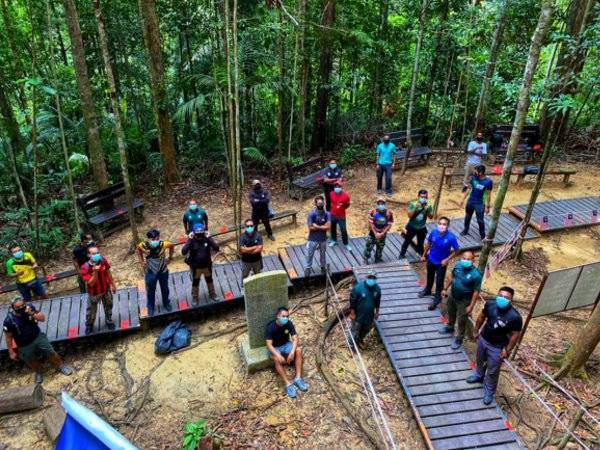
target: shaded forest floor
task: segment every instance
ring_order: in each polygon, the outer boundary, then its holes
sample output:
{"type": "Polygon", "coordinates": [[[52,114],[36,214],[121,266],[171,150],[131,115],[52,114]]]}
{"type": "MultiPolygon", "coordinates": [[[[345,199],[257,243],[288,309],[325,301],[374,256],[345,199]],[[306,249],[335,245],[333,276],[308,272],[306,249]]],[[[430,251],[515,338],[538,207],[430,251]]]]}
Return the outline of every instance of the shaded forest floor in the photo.
{"type": "MultiPolygon", "coordinates": [[[[76,368],[76,373],[68,378],[47,372],[44,386],[48,393],[45,405],[53,405],[61,390],[66,390],[112,423],[139,447],[145,449],[179,449],[184,423],[204,418],[222,436],[227,447],[340,448],[371,448],[370,443],[348,415],[318,371],[315,361],[317,338],[325,317],[323,303],[314,303],[322,287],[315,286],[313,290],[292,296],[293,315],[307,355],[305,365],[310,391],[294,401],[284,398],[281,385],[274,371],[269,370],[250,376],[246,375],[237,350],[245,319],[242,309],[190,323],[193,336],[192,347],[165,358],[153,355],[153,343],[161,328],[155,328],[118,340],[69,347],[64,353],[67,361],[76,368]]],[[[487,282],[484,291],[493,292],[503,283],[515,286],[518,309],[525,313],[534,296],[544,271],[600,260],[600,230],[596,227],[547,234],[525,243],[525,256],[522,262],[507,261],[487,282]]],[[[168,198],[146,198],[146,213],[140,232],[157,226],[165,239],[182,235],[181,215],[189,198],[194,197],[207,209],[211,228],[232,223],[230,204],[225,189],[212,189],[198,193],[203,187],[190,182],[179,186],[168,198]]],[[[381,343],[372,334],[365,357],[400,448],[424,448],[419,432],[381,343]]],[[[516,363],[531,383],[536,385],[534,359],[546,370],[552,370],[541,358],[563,350],[581,328],[590,311],[582,310],[532,320],[516,363]]],[[[550,418],[530,396],[522,396],[523,388],[505,369],[501,378],[498,400],[508,413],[511,422],[530,448],[535,448],[550,428],[550,418]]],[[[19,449],[52,449],[45,436],[41,420],[43,410],[0,417],[0,448],[19,449]]],[[[369,168],[349,169],[346,187],[353,199],[349,215],[349,231],[354,237],[366,234],[366,217],[376,198],[373,171],[369,168]]],[[[329,365],[350,401],[366,415],[365,401],[352,361],[344,347],[340,332],[337,328],[329,337],[325,351],[329,365]]],[[[433,163],[428,167],[410,170],[405,177],[395,174],[395,195],[390,205],[396,213],[396,231],[405,223],[404,205],[422,187],[428,188],[432,197],[440,170],[433,163]]],[[[265,252],[274,254],[279,247],[305,242],[304,216],[312,206],[312,200],[288,201],[281,189],[266,181],[266,187],[272,190],[275,210],[299,209],[298,227],[276,225],[276,242],[265,241],[265,252]]],[[[142,279],[135,256],[128,252],[129,235],[126,229],[101,242],[102,251],[111,260],[119,287],[135,285],[142,279]]],[[[558,180],[544,183],[540,200],[599,195],[600,184],[593,168],[580,165],[572,186],[565,188],[558,180]]],[[[590,381],[566,380],[563,384],[589,404],[597,403],[600,396],[600,353],[597,349],[588,366],[590,381]]],[[[3,386],[26,384],[32,381],[30,371],[3,360],[0,382],[3,386]]],[[[459,186],[443,193],[440,213],[453,217],[461,217],[459,186]]],[[[568,422],[575,410],[554,390],[545,386],[540,391],[568,422]]],[[[532,182],[518,186],[511,185],[505,206],[527,202],[532,182]]],[[[216,260],[222,262],[236,258],[234,243],[224,245],[216,260]]],[[[47,266],[49,272],[70,268],[69,253],[65,250],[63,258],[47,266]]],[[[186,270],[182,258],[177,256],[170,270],[186,270]]],[[[75,286],[72,279],[52,287],[53,291],[75,286]]],[[[419,263],[416,268],[423,275],[424,267],[419,263]]],[[[472,352],[474,344],[468,343],[467,348],[472,352]]],[[[598,408],[592,411],[597,417],[600,413],[598,408]]]]}

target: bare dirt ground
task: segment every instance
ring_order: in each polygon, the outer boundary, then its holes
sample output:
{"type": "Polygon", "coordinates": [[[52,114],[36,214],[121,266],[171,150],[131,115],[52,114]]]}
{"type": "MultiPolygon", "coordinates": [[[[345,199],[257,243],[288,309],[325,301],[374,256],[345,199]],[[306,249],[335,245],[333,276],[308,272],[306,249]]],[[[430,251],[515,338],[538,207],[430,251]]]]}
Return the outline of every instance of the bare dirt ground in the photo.
{"type": "MultiPolygon", "coordinates": [[[[205,418],[227,448],[373,448],[371,443],[352,420],[318,370],[315,359],[317,341],[325,316],[323,303],[316,303],[321,286],[292,295],[293,319],[299,329],[306,356],[306,379],[311,390],[294,401],[285,398],[278,377],[271,369],[248,377],[239,357],[238,344],[245,320],[241,310],[189,323],[193,335],[192,346],[167,358],[155,356],[152,348],[160,327],[112,341],[103,341],[61,349],[68,363],[77,370],[70,378],[47,372],[44,384],[47,394],[44,409],[0,417],[0,449],[52,449],[45,435],[41,419],[46,407],[55,403],[63,389],[107,419],[141,449],[179,449],[184,423],[205,418]]],[[[484,290],[491,293],[505,283],[515,287],[518,308],[525,314],[545,271],[600,260],[600,230],[589,228],[547,234],[525,243],[523,262],[506,261],[487,282],[484,290]]],[[[371,335],[364,357],[399,447],[409,449],[424,448],[418,428],[378,337],[371,335]]],[[[182,235],[181,215],[189,198],[194,197],[208,210],[210,229],[233,222],[225,189],[214,189],[195,195],[199,187],[185,183],[165,200],[148,198],[145,216],[140,232],[156,226],[166,239],[182,235]]],[[[529,382],[537,386],[535,360],[545,371],[554,369],[542,360],[564,349],[582,327],[590,310],[583,310],[532,320],[516,363],[529,382]]],[[[503,370],[498,396],[499,403],[506,409],[512,424],[531,449],[542,443],[553,422],[509,372],[503,370]]],[[[343,392],[363,417],[368,417],[366,402],[355,369],[338,327],[328,338],[325,350],[328,367],[333,371],[343,392]]],[[[346,171],[349,176],[346,186],[353,200],[348,219],[350,235],[359,236],[366,233],[366,215],[376,199],[373,170],[364,167],[346,171]]],[[[424,186],[433,196],[440,170],[433,164],[427,167],[410,170],[404,178],[395,173],[395,194],[391,205],[396,214],[396,230],[406,221],[402,208],[424,186]]],[[[276,242],[265,241],[265,253],[275,253],[278,247],[305,242],[304,216],[312,206],[312,200],[288,201],[281,190],[265,182],[273,192],[275,210],[299,209],[298,226],[276,225],[276,242]]],[[[129,235],[126,230],[111,236],[101,243],[102,252],[110,258],[119,286],[136,285],[142,277],[134,256],[128,252],[129,235]]],[[[594,168],[581,165],[569,188],[556,181],[545,182],[539,201],[600,194],[600,184],[594,168]]],[[[600,416],[600,350],[596,350],[588,365],[589,382],[566,380],[562,383],[588,405],[597,405],[591,412],[600,416]]],[[[29,370],[3,360],[0,378],[2,387],[28,384],[32,380],[29,370]]],[[[546,386],[539,391],[568,423],[576,410],[554,390],[546,386]]],[[[459,187],[443,191],[440,213],[453,217],[461,217],[459,187]]],[[[510,187],[505,206],[527,202],[532,182],[510,187]]],[[[216,260],[222,262],[236,258],[234,243],[226,243],[216,260]]],[[[49,273],[70,268],[67,249],[61,259],[47,266],[49,273]]],[[[72,278],[52,287],[53,292],[75,286],[72,278]]],[[[172,271],[187,269],[180,256],[173,262],[172,271]]],[[[591,431],[582,425],[577,432],[590,435],[591,431]]],[[[422,275],[424,268],[418,263],[417,269],[422,275]]],[[[341,294],[347,298],[347,287],[341,294]]]]}

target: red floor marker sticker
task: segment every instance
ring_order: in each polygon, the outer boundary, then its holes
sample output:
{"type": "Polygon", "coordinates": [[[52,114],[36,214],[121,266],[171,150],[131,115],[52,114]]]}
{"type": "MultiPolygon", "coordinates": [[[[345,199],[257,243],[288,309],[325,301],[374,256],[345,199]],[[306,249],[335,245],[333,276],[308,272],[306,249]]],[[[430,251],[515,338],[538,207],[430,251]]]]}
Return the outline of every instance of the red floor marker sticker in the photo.
{"type": "Polygon", "coordinates": [[[53,274],[49,274],[51,275],[47,275],[46,278],[47,281],[53,281],[57,279],[57,275],[53,274]]]}
{"type": "Polygon", "coordinates": [[[502,173],[502,166],[496,164],[492,170],[492,174],[497,175],[503,174],[502,173]]]}
{"type": "Polygon", "coordinates": [[[144,318],[148,316],[148,311],[146,307],[142,307],[141,309],[140,307],[140,317],[143,318],[144,318]]]}
{"type": "Polygon", "coordinates": [[[469,367],[470,369],[474,369],[475,367],[475,366],[474,362],[470,361],[469,362],[469,367]]]}
{"type": "Polygon", "coordinates": [[[72,327],[68,329],[67,335],[68,339],[73,339],[77,337],[78,335],[78,328],[76,327],[72,327]]]}
{"type": "Polygon", "coordinates": [[[543,216],[540,223],[540,228],[541,230],[545,230],[549,228],[549,221],[548,216],[543,216]]]}
{"type": "Polygon", "coordinates": [[[440,316],[440,322],[445,324],[446,323],[448,322],[447,318],[443,316],[440,316]]]}
{"type": "Polygon", "coordinates": [[[226,293],[225,291],[224,297],[226,301],[231,301],[233,299],[233,295],[231,291],[227,291],[226,293]]]}
{"type": "Polygon", "coordinates": [[[184,236],[179,236],[178,235],[177,240],[179,244],[184,244],[186,241],[186,237],[184,236]]]}
{"type": "Polygon", "coordinates": [[[419,286],[423,286],[425,285],[425,281],[423,279],[419,279],[418,278],[417,283],[419,286]]]}
{"type": "Polygon", "coordinates": [[[120,323],[120,329],[128,329],[130,325],[128,320],[121,320],[120,323]]]}
{"type": "Polygon", "coordinates": [[[225,233],[229,230],[228,229],[226,226],[222,226],[218,228],[218,232],[221,233],[225,233]]]}
{"type": "Polygon", "coordinates": [[[186,300],[182,300],[178,302],[178,306],[180,311],[185,310],[187,310],[189,308],[188,304],[186,300]]]}
{"type": "Polygon", "coordinates": [[[352,271],[351,267],[347,266],[344,266],[344,272],[348,272],[352,271]]]}
{"type": "Polygon", "coordinates": [[[512,431],[513,429],[513,428],[510,422],[506,419],[504,420],[504,424],[507,429],[512,431]]]}

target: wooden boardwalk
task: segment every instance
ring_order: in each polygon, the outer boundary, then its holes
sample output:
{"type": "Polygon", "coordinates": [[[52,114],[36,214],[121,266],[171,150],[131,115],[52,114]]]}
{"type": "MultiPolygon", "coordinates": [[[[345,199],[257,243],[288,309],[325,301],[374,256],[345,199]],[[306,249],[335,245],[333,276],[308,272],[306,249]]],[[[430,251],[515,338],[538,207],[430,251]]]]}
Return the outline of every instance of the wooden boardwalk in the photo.
{"type": "MultiPolygon", "coordinates": [[[[39,323],[41,330],[47,335],[50,342],[60,342],[75,339],[101,335],[119,334],[129,330],[135,330],[140,328],[140,323],[137,305],[137,289],[133,288],[119,289],[114,296],[113,313],[113,319],[116,326],[116,330],[107,330],[105,323],[104,309],[99,305],[93,332],[85,336],[85,322],[87,299],[87,294],[78,294],[33,302],[37,309],[45,314],[47,320],[39,323]]],[[[10,307],[4,304],[0,309],[0,322],[3,323],[10,307]]],[[[0,330],[0,351],[7,351],[3,330],[0,330]]]]}
{"type": "MultiPolygon", "coordinates": [[[[334,276],[352,272],[353,267],[364,265],[363,257],[366,241],[366,237],[350,238],[350,244],[353,248],[352,252],[346,250],[344,246],[339,243],[336,246],[327,248],[327,263],[329,264],[331,273],[334,276]]],[[[278,250],[280,258],[288,274],[289,278],[293,281],[305,280],[311,278],[322,277],[319,262],[319,255],[316,251],[312,266],[312,274],[307,278],[304,273],[305,260],[307,252],[306,244],[301,245],[287,246],[278,250]]],[[[403,237],[398,233],[390,233],[386,239],[386,244],[383,253],[383,262],[387,262],[398,261],[401,246],[403,242],[403,237]]],[[[415,262],[419,259],[418,255],[412,246],[409,246],[407,253],[407,260],[411,262],[415,262]]],[[[369,261],[374,262],[374,248],[369,261]]]]}
{"type": "Polygon", "coordinates": [[[438,310],[432,311],[427,310],[430,299],[418,298],[417,294],[422,288],[422,283],[413,269],[407,263],[396,262],[358,267],[353,269],[356,278],[361,281],[369,270],[374,269],[378,272],[378,282],[382,290],[382,300],[379,320],[375,324],[399,380],[406,394],[425,439],[430,447],[437,450],[464,449],[474,448],[515,449],[525,448],[513,431],[504,414],[495,402],[488,406],[482,404],[483,390],[481,384],[467,384],[464,379],[472,373],[473,364],[463,349],[451,350],[452,338],[438,333],[445,320],[438,310]]]}
{"type": "MultiPolygon", "coordinates": [[[[600,203],[600,197],[596,196],[561,200],[555,200],[537,203],[534,207],[530,222],[531,227],[540,232],[551,231],[570,228],[593,225],[599,223],[600,203]]],[[[508,210],[513,214],[521,219],[526,216],[527,204],[511,206],[508,210]]]]}

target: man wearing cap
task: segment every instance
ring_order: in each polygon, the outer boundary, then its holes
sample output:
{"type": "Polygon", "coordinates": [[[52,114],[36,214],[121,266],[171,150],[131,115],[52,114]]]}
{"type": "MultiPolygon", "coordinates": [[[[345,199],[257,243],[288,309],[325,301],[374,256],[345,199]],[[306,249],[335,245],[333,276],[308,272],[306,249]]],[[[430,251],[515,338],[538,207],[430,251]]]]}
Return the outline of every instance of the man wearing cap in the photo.
{"type": "Polygon", "coordinates": [[[377,282],[377,273],[373,270],[371,270],[364,281],[358,282],[353,288],[350,295],[350,313],[349,318],[352,322],[351,326],[351,330],[354,341],[360,348],[363,348],[362,343],[365,337],[370,331],[374,324],[374,320],[377,320],[379,316],[379,310],[381,298],[381,290],[377,282]]]}
{"type": "Polygon", "coordinates": [[[363,256],[366,265],[375,246],[375,263],[379,263],[382,262],[382,255],[384,248],[387,234],[391,228],[393,221],[393,212],[386,207],[386,200],[381,196],[377,201],[377,207],[370,211],[368,220],[369,224],[369,234],[367,239],[363,256]]]}
{"type": "Polygon", "coordinates": [[[249,195],[249,199],[252,209],[252,219],[256,230],[258,230],[259,223],[262,222],[269,239],[273,241],[275,240],[270,223],[270,213],[269,204],[271,200],[270,193],[265,189],[264,189],[260,180],[255,179],[252,183],[253,188],[249,195]]]}
{"type": "Polygon", "coordinates": [[[350,205],[350,197],[348,193],[343,190],[343,183],[341,179],[336,182],[334,189],[330,194],[331,205],[329,210],[331,217],[331,239],[329,245],[331,247],[337,245],[337,227],[339,226],[343,243],[348,251],[352,251],[352,248],[349,243],[346,221],[346,211],[350,205]]]}
{"type": "Polygon", "coordinates": [[[87,289],[85,283],[81,277],[80,270],[82,265],[88,261],[88,247],[96,245],[93,240],[91,233],[80,232],[79,236],[80,240],[73,250],[73,263],[78,276],[77,276],[79,287],[81,293],[86,293],[87,289]]]}
{"type": "Polygon", "coordinates": [[[326,204],[326,210],[331,212],[331,203],[330,194],[334,189],[338,181],[342,179],[342,170],[338,166],[335,159],[331,159],[326,170],[323,178],[323,182],[324,196],[326,204]]]}
{"type": "Polygon", "coordinates": [[[26,303],[22,298],[18,297],[12,300],[10,309],[3,323],[3,329],[10,359],[15,360],[19,358],[27,364],[35,373],[35,382],[39,384],[43,382],[42,363],[38,360],[39,356],[45,356],[52,365],[61,373],[65,375],[72,375],[73,369],[65,365],[50,343],[45,333],[40,330],[38,323],[45,321],[45,315],[36,309],[34,305],[26,303]]]}
{"type": "Polygon", "coordinates": [[[185,257],[185,262],[189,265],[192,278],[192,300],[193,304],[198,304],[199,300],[199,286],[202,276],[204,276],[207,286],[210,299],[215,300],[217,299],[212,276],[212,251],[219,252],[219,245],[210,235],[205,229],[204,224],[199,223],[194,225],[193,229],[182,249],[182,253],[185,257]]]}
{"type": "Polygon", "coordinates": [[[256,230],[252,219],[247,219],[245,222],[245,226],[244,231],[240,237],[240,247],[242,270],[242,280],[248,277],[251,273],[255,275],[261,272],[263,267],[262,257],[263,243],[262,237],[256,230]]]}
{"type": "Polygon", "coordinates": [[[192,199],[190,200],[188,209],[183,215],[183,222],[186,235],[193,231],[191,230],[195,224],[200,223],[204,225],[205,229],[208,229],[208,217],[207,213],[203,208],[199,207],[196,201],[192,199]]]}
{"type": "Polygon", "coordinates": [[[475,174],[476,167],[482,165],[482,156],[487,155],[487,144],[483,140],[483,132],[477,132],[474,140],[470,141],[467,147],[467,160],[465,166],[465,172],[463,180],[463,191],[466,191],[468,187],[468,182],[471,175],[475,174]]]}
{"type": "Polygon", "coordinates": [[[32,294],[39,298],[46,298],[46,293],[43,284],[37,277],[36,271],[39,267],[33,255],[29,252],[24,252],[20,246],[16,245],[9,248],[13,256],[6,263],[7,275],[16,279],[16,286],[23,299],[27,302],[32,301],[32,294]]]}
{"type": "Polygon", "coordinates": [[[152,229],[147,232],[147,240],[139,244],[137,248],[139,262],[143,270],[147,296],[147,307],[149,316],[154,315],[155,309],[156,283],[160,284],[162,302],[164,308],[167,312],[173,310],[169,298],[169,274],[168,265],[172,260],[174,248],[173,244],[167,240],[160,240],[160,231],[156,229],[152,229]]]}
{"type": "Polygon", "coordinates": [[[397,149],[394,143],[391,142],[389,135],[385,135],[382,142],[378,144],[376,151],[377,177],[377,193],[382,194],[382,182],[385,174],[386,193],[389,198],[392,194],[392,170],[395,164],[395,160],[397,156],[397,149]]]}
{"type": "Polygon", "coordinates": [[[96,318],[98,305],[101,301],[104,309],[106,327],[110,330],[115,330],[115,325],[112,319],[113,299],[113,295],[116,291],[116,285],[112,276],[110,263],[100,252],[97,246],[90,246],[88,249],[88,261],[81,266],[81,274],[87,288],[88,297],[86,315],[86,323],[85,334],[91,334],[96,318]]]}
{"type": "Polygon", "coordinates": [[[320,195],[314,198],[315,208],[310,211],[307,217],[307,224],[309,231],[307,246],[307,254],[305,266],[305,276],[309,276],[312,272],[312,264],[315,252],[318,248],[320,257],[319,259],[322,273],[326,272],[326,255],[327,233],[331,227],[331,220],[330,215],[325,209],[324,196],[320,195]]]}

